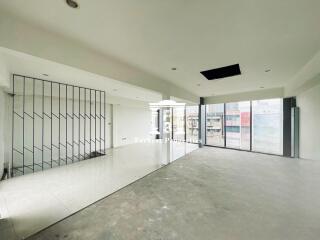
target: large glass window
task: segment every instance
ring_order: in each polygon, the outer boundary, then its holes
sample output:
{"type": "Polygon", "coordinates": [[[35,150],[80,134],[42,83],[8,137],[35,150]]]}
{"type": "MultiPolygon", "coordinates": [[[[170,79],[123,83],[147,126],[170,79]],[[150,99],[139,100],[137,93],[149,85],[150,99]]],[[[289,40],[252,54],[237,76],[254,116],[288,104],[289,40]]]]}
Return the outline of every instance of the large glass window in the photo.
{"type": "Polygon", "coordinates": [[[186,138],[187,142],[198,143],[198,131],[199,127],[198,124],[199,116],[198,118],[199,111],[199,107],[197,106],[187,106],[186,109],[186,138]]]}
{"type": "Polygon", "coordinates": [[[185,139],[185,107],[176,107],[174,108],[173,109],[173,139],[175,140],[184,141],[185,139]]]}
{"type": "Polygon", "coordinates": [[[227,103],[226,106],[226,147],[246,150],[250,150],[250,101],[242,101],[244,102],[227,103]]]}
{"type": "Polygon", "coordinates": [[[252,132],[252,150],[255,151],[268,153],[279,154],[283,154],[283,99],[270,99],[268,100],[262,100],[252,101],[252,125],[253,123],[252,132]]]}
{"type": "Polygon", "coordinates": [[[224,134],[225,136],[224,127],[224,104],[214,104],[210,105],[206,105],[206,144],[216,146],[224,146],[224,134]]]}

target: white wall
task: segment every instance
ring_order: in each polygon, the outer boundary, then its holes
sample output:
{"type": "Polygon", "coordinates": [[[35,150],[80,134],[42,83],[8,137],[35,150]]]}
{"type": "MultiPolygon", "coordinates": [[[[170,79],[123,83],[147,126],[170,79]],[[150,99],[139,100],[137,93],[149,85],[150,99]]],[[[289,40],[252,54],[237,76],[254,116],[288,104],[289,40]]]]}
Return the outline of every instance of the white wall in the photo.
{"type": "Polygon", "coordinates": [[[113,105],[113,135],[114,147],[120,146],[128,144],[134,143],[136,139],[150,139],[151,119],[151,112],[149,108],[141,107],[136,107],[120,105],[113,105]]]}
{"type": "Polygon", "coordinates": [[[8,88],[10,85],[10,75],[7,69],[7,67],[5,63],[3,54],[0,51],[0,87],[4,87],[8,88]]]}
{"type": "MultiPolygon", "coordinates": [[[[134,143],[136,139],[150,139],[151,116],[151,112],[147,103],[122,99],[107,97],[107,102],[111,100],[112,104],[108,103],[106,106],[106,148],[121,146],[128,144],[134,143]],[[118,105],[116,102],[122,102],[118,105]]],[[[0,87],[0,174],[2,174],[5,163],[6,165],[11,164],[11,160],[12,130],[11,125],[12,119],[12,98],[0,87]]],[[[33,130],[32,120],[25,116],[25,145],[32,150],[33,144],[32,140],[33,130]]],[[[15,145],[21,152],[22,144],[21,139],[22,126],[16,116],[14,131],[17,141],[15,145]]],[[[50,146],[51,144],[51,130],[50,119],[46,119],[44,129],[44,144],[50,146]]],[[[25,110],[32,115],[33,109],[33,100],[32,96],[25,96],[25,110]]],[[[15,101],[15,110],[22,116],[22,97],[16,94],[15,101]]],[[[42,96],[35,96],[35,109],[40,115],[42,112],[42,96]]],[[[42,119],[35,117],[35,135],[41,135],[42,125],[42,119]]],[[[58,146],[58,124],[53,124],[53,143],[58,146]]],[[[46,112],[51,113],[51,102],[49,97],[44,97],[44,107],[46,112]]],[[[61,139],[65,139],[65,120],[62,118],[61,127],[61,139]]],[[[53,99],[53,106],[54,112],[58,113],[58,101],[55,96],[53,99]]],[[[35,162],[40,163],[42,158],[41,153],[36,150],[35,157],[35,162]]],[[[35,137],[35,145],[41,148],[42,142],[41,136],[35,137]]],[[[74,123],[75,131],[75,139],[78,139],[78,130],[77,119],[74,123]]],[[[72,143],[71,133],[72,135],[72,128],[68,127],[68,141],[72,143]]],[[[61,101],[61,112],[65,112],[65,101],[61,101]]],[[[25,158],[26,163],[32,161],[32,154],[25,152],[31,156],[25,158]]],[[[44,153],[44,157],[51,159],[49,150],[44,153]]],[[[71,111],[69,107],[72,106],[72,102],[68,99],[68,111],[71,111]]],[[[58,152],[53,152],[53,158],[58,159],[58,152]]],[[[65,152],[62,148],[61,156],[65,157],[65,152]]],[[[77,108],[75,105],[75,114],[78,115],[77,108]]],[[[73,125],[69,119],[68,126],[73,125]]],[[[67,155],[71,156],[73,154],[70,151],[67,155]]],[[[75,154],[77,154],[77,149],[75,145],[75,154]]],[[[21,165],[18,160],[16,166],[21,165]]],[[[83,140],[82,132],[80,136],[83,140]]],[[[85,129],[89,129],[88,125],[85,129]]],[[[87,107],[90,105],[87,102],[87,107]]]]}
{"type": "MultiPolygon", "coordinates": [[[[139,139],[150,139],[151,119],[151,112],[149,108],[145,106],[136,106],[113,104],[106,104],[106,148],[121,146],[134,143],[139,139]]],[[[42,119],[35,116],[35,129],[33,129],[32,120],[25,116],[25,146],[31,150],[33,147],[33,130],[35,135],[35,146],[42,147],[42,119]]],[[[22,124],[19,124],[19,117],[15,117],[15,125],[14,129],[15,143],[15,147],[22,152],[22,124]]],[[[51,146],[51,120],[45,117],[44,126],[44,145],[51,146]]],[[[53,120],[53,145],[58,146],[59,132],[58,120],[53,120]]],[[[33,109],[33,100],[32,96],[25,96],[25,111],[32,115],[33,109]]],[[[64,145],[66,140],[65,119],[61,117],[60,126],[60,138],[64,145]]],[[[22,96],[15,96],[15,111],[22,115],[22,96]]],[[[35,109],[40,115],[42,111],[42,97],[36,95],[35,100],[35,109]]],[[[44,108],[48,115],[51,111],[51,102],[49,97],[44,97],[44,108]]],[[[69,117],[68,126],[68,142],[72,142],[72,121],[69,117]]],[[[74,119],[74,138],[77,143],[78,140],[78,120],[74,119]]],[[[25,164],[32,164],[32,154],[25,150],[25,164]]],[[[53,98],[53,111],[57,116],[59,104],[58,99],[53,98]]],[[[40,164],[42,157],[41,152],[35,150],[35,162],[40,164]]],[[[60,102],[60,111],[65,116],[65,108],[66,102],[62,99],[60,102]]],[[[22,159],[19,160],[19,154],[14,154],[16,167],[22,165],[22,159]]],[[[44,159],[51,159],[50,150],[44,150],[44,159]]],[[[54,147],[53,152],[53,159],[59,159],[58,151],[54,147]]],[[[64,147],[61,147],[61,158],[65,158],[66,153],[64,147]]],[[[72,101],[68,99],[68,111],[71,112],[72,101]]],[[[6,143],[6,149],[11,149],[11,140],[6,143]]],[[[86,133],[89,134],[90,126],[87,120],[86,133]]],[[[74,153],[77,157],[78,151],[76,144],[74,147],[74,153]]],[[[71,147],[68,147],[68,156],[72,157],[71,147]]],[[[78,115],[78,106],[75,106],[74,114],[78,115]]],[[[83,133],[81,130],[80,138],[83,142],[83,133]]],[[[89,110],[89,102],[87,102],[87,113],[89,110]]],[[[97,131],[99,134],[99,124],[97,124],[97,131]]],[[[92,121],[92,129],[94,129],[94,121],[92,121]]],[[[80,129],[83,130],[83,124],[81,123],[80,129]]],[[[90,151],[87,144],[86,152],[90,151]]],[[[94,151],[94,145],[92,145],[91,151],[94,151]]],[[[94,133],[92,130],[92,137],[94,140],[94,133]]],[[[83,153],[83,147],[79,151],[83,153]]],[[[98,143],[97,149],[100,149],[98,143]]],[[[81,105],[84,105],[83,100],[81,105]]],[[[11,155],[8,157],[11,159],[11,155]]],[[[86,138],[88,139],[88,134],[86,138]]]]}
{"type": "MultiPolygon", "coordinates": [[[[55,117],[52,118],[52,122],[48,117],[44,117],[44,120],[35,115],[34,126],[31,118],[25,115],[24,128],[24,146],[31,150],[33,149],[33,144],[41,149],[42,147],[42,140],[44,145],[50,147],[51,143],[56,146],[59,146],[59,129],[60,129],[60,143],[64,144],[60,146],[60,157],[64,159],[66,156],[66,151],[63,145],[66,145],[66,141],[72,144],[73,141],[77,143],[80,141],[84,143],[84,137],[89,141],[91,132],[91,137],[93,141],[91,145],[91,151],[89,143],[86,143],[86,153],[97,151],[104,148],[103,143],[96,142],[97,146],[95,148],[95,137],[98,139],[104,135],[103,129],[100,130],[100,121],[97,117],[96,121],[97,125],[96,126],[93,117],[91,121],[91,131],[90,130],[90,122],[88,118],[84,122],[84,119],[80,117],[80,127],[78,118],[75,117],[73,121],[70,116],[67,120],[61,116],[60,121],[60,128],[59,127],[59,120],[55,117]],[[72,131],[72,126],[74,127],[74,131],[72,131]],[[52,124],[52,132],[51,129],[51,122],[52,124]],[[66,129],[66,122],[68,127],[66,129]]],[[[15,114],[14,123],[14,144],[15,148],[22,152],[23,150],[22,140],[23,128],[22,120],[15,114]]],[[[68,157],[79,156],[78,154],[84,154],[84,148],[82,144],[80,144],[80,149],[78,149],[77,144],[74,144],[74,151],[68,144],[68,157]]],[[[24,106],[25,112],[32,116],[33,114],[33,96],[26,96],[24,106]]],[[[15,95],[15,111],[23,117],[23,100],[22,96],[15,95]]],[[[35,96],[35,111],[42,117],[42,97],[38,96],[35,96]]],[[[44,112],[50,116],[51,116],[51,101],[50,97],[44,97],[44,112]]],[[[52,98],[52,111],[57,117],[59,114],[59,102],[57,98],[52,98]]],[[[21,155],[15,152],[14,155],[14,166],[22,166],[22,160],[21,155]]],[[[62,98],[60,101],[60,111],[63,116],[66,116],[66,100],[62,98]]],[[[42,163],[42,153],[36,149],[34,153],[35,163],[42,163]]],[[[25,151],[25,164],[32,164],[33,156],[30,152],[25,151]]],[[[109,118],[107,118],[106,137],[108,140],[107,147],[110,147],[110,132],[109,118]]],[[[44,155],[44,159],[50,162],[51,156],[51,151],[45,148],[44,155]]],[[[74,111],[75,116],[79,116],[79,101],[74,101],[74,111]]],[[[53,160],[59,158],[58,149],[53,148],[52,155],[53,160]]],[[[67,103],[68,107],[68,113],[72,115],[72,100],[68,99],[67,103]]],[[[90,116],[90,102],[86,101],[86,114],[90,116]]],[[[84,111],[85,102],[81,101],[80,113],[84,115],[84,111]]],[[[91,103],[91,114],[95,116],[95,108],[94,103],[91,103]]],[[[98,117],[100,114],[100,106],[97,101],[96,113],[98,117]]],[[[106,108],[106,114],[110,116],[110,104],[106,108]]],[[[11,142],[7,144],[7,148],[11,148],[11,142]]],[[[104,127],[102,119],[101,121],[102,127],[104,127]]],[[[103,112],[103,105],[101,111],[103,112]]]]}
{"type": "Polygon", "coordinates": [[[2,175],[4,167],[5,155],[5,150],[4,146],[5,140],[5,124],[4,126],[5,120],[5,105],[5,94],[2,88],[0,88],[0,178],[2,175]]]}
{"type": "Polygon", "coordinates": [[[305,91],[297,96],[297,104],[300,108],[300,157],[307,159],[320,160],[320,128],[319,126],[320,122],[320,84],[305,91]]]}
{"type": "Polygon", "coordinates": [[[113,135],[112,128],[113,128],[112,124],[112,120],[113,116],[112,115],[112,105],[110,104],[106,104],[106,112],[105,117],[106,115],[106,120],[105,125],[106,123],[106,130],[105,128],[106,134],[106,148],[108,149],[113,147],[113,135]]]}
{"type": "Polygon", "coordinates": [[[8,104],[11,104],[8,100],[9,96],[5,93],[4,88],[8,88],[9,87],[10,75],[7,69],[3,59],[3,56],[0,52],[0,176],[1,178],[3,172],[7,151],[5,147],[6,138],[7,132],[6,130],[8,127],[7,123],[5,126],[5,123],[10,122],[6,120],[8,116],[7,114],[8,104]]]}

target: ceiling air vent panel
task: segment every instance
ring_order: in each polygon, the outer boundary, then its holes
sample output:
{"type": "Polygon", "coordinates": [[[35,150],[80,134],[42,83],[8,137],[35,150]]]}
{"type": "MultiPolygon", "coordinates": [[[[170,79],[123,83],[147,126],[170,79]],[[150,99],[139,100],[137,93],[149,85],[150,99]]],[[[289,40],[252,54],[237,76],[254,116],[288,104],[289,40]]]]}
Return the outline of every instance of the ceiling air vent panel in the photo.
{"type": "Polygon", "coordinates": [[[241,72],[239,64],[234,64],[236,65],[232,65],[214,69],[203,71],[200,73],[204,76],[209,80],[213,80],[218,79],[235,76],[240,75],[241,75],[241,72]]]}

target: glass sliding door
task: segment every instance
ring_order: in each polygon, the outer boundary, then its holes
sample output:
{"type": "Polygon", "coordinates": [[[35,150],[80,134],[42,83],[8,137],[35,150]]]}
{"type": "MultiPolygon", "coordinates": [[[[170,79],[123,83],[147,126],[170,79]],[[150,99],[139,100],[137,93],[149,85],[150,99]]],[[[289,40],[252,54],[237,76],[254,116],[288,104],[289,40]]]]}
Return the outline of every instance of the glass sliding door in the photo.
{"type": "Polygon", "coordinates": [[[185,139],[185,107],[174,107],[173,110],[173,120],[172,118],[173,124],[173,139],[175,140],[184,141],[185,139]]]}
{"type": "Polygon", "coordinates": [[[246,150],[250,150],[250,101],[242,101],[244,102],[227,103],[226,106],[226,147],[239,149],[246,150]]]}
{"type": "Polygon", "coordinates": [[[252,101],[252,125],[253,123],[252,132],[252,151],[283,155],[283,99],[270,99],[268,100],[262,100],[252,101]]]}
{"type": "Polygon", "coordinates": [[[224,119],[224,104],[214,104],[210,105],[206,105],[206,144],[208,145],[224,147],[225,143],[224,136],[225,138],[224,119]]]}
{"type": "Polygon", "coordinates": [[[160,109],[158,108],[153,108],[155,107],[151,108],[150,107],[151,113],[151,128],[150,135],[153,136],[154,139],[158,139],[160,136],[159,125],[160,109]]]}
{"type": "Polygon", "coordinates": [[[163,116],[163,134],[165,138],[173,139],[172,138],[172,109],[170,108],[163,108],[162,112],[163,116]]]}
{"type": "Polygon", "coordinates": [[[194,143],[198,143],[199,129],[199,107],[197,106],[186,106],[186,141],[189,142],[194,143]]]}

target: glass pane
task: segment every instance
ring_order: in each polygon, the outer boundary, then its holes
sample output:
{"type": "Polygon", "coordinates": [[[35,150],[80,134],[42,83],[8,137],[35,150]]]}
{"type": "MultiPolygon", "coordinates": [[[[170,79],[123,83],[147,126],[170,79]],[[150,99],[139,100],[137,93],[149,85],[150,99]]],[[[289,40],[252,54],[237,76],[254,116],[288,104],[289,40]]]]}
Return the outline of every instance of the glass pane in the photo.
{"type": "Polygon", "coordinates": [[[243,102],[227,103],[226,106],[226,147],[246,150],[250,150],[250,101],[245,101],[243,102]]]}
{"type": "Polygon", "coordinates": [[[198,113],[199,109],[198,106],[187,106],[186,109],[186,138],[187,142],[196,143],[198,143],[198,113]]]}
{"type": "Polygon", "coordinates": [[[253,113],[252,116],[253,120],[252,145],[252,150],[255,151],[276,154],[282,155],[283,153],[283,104],[283,99],[270,99],[268,100],[262,100],[252,101],[252,109],[253,113]]]}
{"type": "Polygon", "coordinates": [[[164,136],[166,136],[170,137],[170,140],[172,137],[172,109],[170,108],[166,109],[165,107],[163,110],[163,132],[164,136]]]}
{"type": "Polygon", "coordinates": [[[216,146],[224,146],[224,104],[213,104],[211,105],[207,105],[206,108],[206,144],[216,146]]]}
{"type": "Polygon", "coordinates": [[[185,139],[185,108],[183,107],[177,107],[173,108],[173,139],[175,140],[184,141],[185,139]]]}
{"type": "Polygon", "coordinates": [[[159,130],[159,111],[161,111],[157,108],[150,108],[151,112],[151,129],[150,134],[153,136],[154,140],[155,138],[156,140],[160,133],[159,130]]]}

